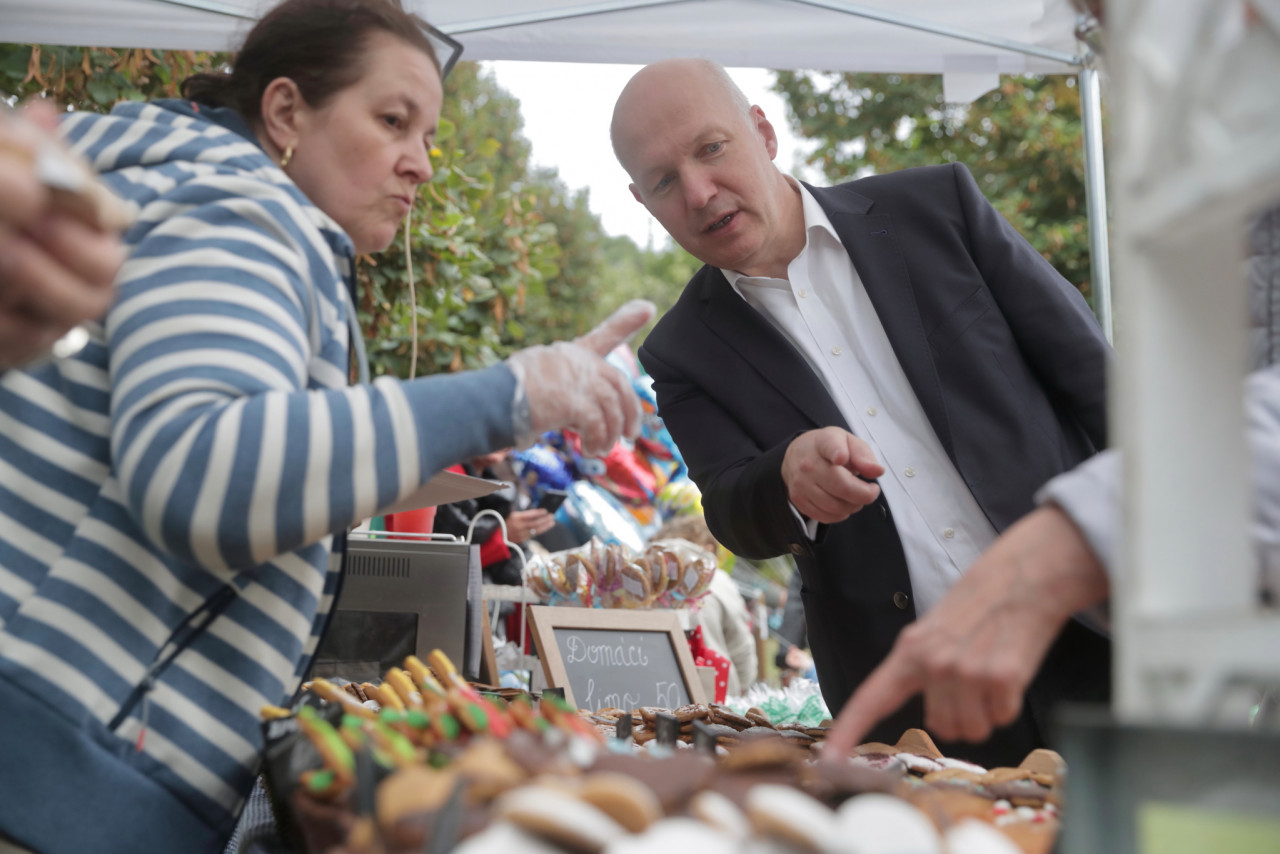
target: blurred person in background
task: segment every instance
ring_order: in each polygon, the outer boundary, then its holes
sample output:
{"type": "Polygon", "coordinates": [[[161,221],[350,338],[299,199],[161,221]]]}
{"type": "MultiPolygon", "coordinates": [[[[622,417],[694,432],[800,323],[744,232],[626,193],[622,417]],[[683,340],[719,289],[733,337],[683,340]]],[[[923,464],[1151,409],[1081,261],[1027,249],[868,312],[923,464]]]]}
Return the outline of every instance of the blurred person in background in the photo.
{"type": "MultiPolygon", "coordinates": [[[[729,697],[739,696],[758,678],[758,662],[756,643],[746,602],[730,574],[718,566],[708,591],[694,619],[702,630],[702,640],[710,649],[729,660],[728,674],[725,689],[729,697]]],[[[689,513],[666,522],[653,539],[658,540],[672,538],[684,539],[704,549],[714,557],[718,554],[719,545],[711,534],[701,514],[689,513]]]]}
{"type": "MultiPolygon", "coordinates": [[[[555,525],[554,517],[547,510],[536,508],[516,509],[521,497],[515,486],[509,485],[489,495],[438,506],[433,531],[465,538],[470,530],[472,543],[480,545],[481,563],[486,583],[517,585],[522,584],[521,571],[524,562],[510,550],[507,541],[520,548],[535,537],[549,533],[555,525]],[[501,516],[506,526],[506,541],[499,520],[490,515],[478,516],[483,510],[491,510],[501,516]]],[[[505,461],[507,450],[499,450],[448,468],[459,473],[492,480],[511,480],[494,469],[505,461]]]]}
{"type": "Polygon", "coordinates": [[[781,597],[781,620],[775,632],[778,643],[775,664],[780,670],[792,672],[799,676],[817,682],[817,673],[812,656],[808,651],[807,631],[800,592],[801,578],[799,571],[794,571],[781,597]]]}

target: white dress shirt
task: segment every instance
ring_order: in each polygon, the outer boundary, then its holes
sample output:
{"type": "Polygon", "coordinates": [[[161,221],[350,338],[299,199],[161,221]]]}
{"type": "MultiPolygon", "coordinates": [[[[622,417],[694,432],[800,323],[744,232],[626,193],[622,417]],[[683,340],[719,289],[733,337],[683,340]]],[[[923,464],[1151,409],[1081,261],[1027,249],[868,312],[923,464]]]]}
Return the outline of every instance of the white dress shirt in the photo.
{"type": "MultiPolygon", "coordinates": [[[[853,263],[820,205],[804,187],[789,178],[802,195],[806,235],[804,250],[788,265],[788,279],[744,276],[731,270],[722,270],[734,290],[779,330],[802,354],[838,406],[853,433],[868,443],[887,471],[879,480],[904,550],[918,617],[930,609],[997,535],[935,434],[896,356],[853,263]]],[[[818,526],[810,521],[809,533],[812,538],[818,526]]]]}

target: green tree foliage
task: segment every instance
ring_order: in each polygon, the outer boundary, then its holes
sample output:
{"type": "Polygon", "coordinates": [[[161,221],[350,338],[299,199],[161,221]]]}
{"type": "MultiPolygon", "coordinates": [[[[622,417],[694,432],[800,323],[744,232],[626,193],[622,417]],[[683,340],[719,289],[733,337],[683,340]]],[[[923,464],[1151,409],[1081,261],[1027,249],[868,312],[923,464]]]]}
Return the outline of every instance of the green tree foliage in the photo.
{"type": "Polygon", "coordinates": [[[873,173],[885,173],[909,167],[959,161],[968,167],[991,202],[1065,277],[1090,297],[1090,270],[1079,100],[1074,78],[1068,76],[1002,77],[998,88],[969,105],[944,104],[940,76],[843,73],[778,72],[774,88],[786,98],[791,122],[799,134],[817,144],[806,160],[833,182],[873,173]]]}
{"type": "Polygon", "coordinates": [[[177,96],[180,82],[192,73],[219,67],[227,61],[227,54],[139,49],[92,48],[40,45],[0,44],[0,91],[10,98],[49,97],[70,108],[103,113],[120,100],[144,100],[177,96]]]}
{"type": "MultiPolygon", "coordinates": [[[[685,285],[702,263],[676,245],[670,244],[661,248],[639,248],[627,237],[610,237],[605,240],[602,251],[605,262],[612,274],[614,305],[637,297],[653,301],[658,309],[654,322],[676,303],[685,285]]],[[[638,344],[642,342],[652,327],[652,323],[637,333],[633,341],[638,344]]]]}
{"type": "Polygon", "coordinates": [[[459,63],[446,82],[444,107],[432,156],[434,178],[420,189],[411,220],[409,250],[406,254],[403,234],[380,256],[361,259],[361,319],[369,341],[373,372],[408,376],[411,359],[412,321],[417,316],[419,349],[418,374],[480,367],[502,357],[528,337],[522,317],[531,301],[545,301],[548,283],[561,273],[557,260],[563,252],[555,226],[538,207],[540,188],[528,182],[529,144],[520,133],[519,103],[473,63],[459,63]],[[411,311],[408,283],[408,263],[413,263],[417,311],[411,311]]]}
{"type": "MultiPolygon", "coordinates": [[[[444,107],[432,159],[434,178],[420,189],[410,220],[408,252],[403,231],[385,253],[359,258],[360,301],[358,307],[374,374],[409,375],[414,321],[418,332],[417,374],[477,367],[502,357],[515,347],[581,334],[616,304],[614,278],[600,251],[606,237],[583,192],[571,194],[553,170],[530,170],[528,141],[523,137],[519,102],[473,63],[459,63],[446,82],[444,107]],[[415,307],[410,308],[409,265],[413,268],[415,307]]],[[[177,96],[179,83],[192,73],[225,67],[231,59],[227,54],[0,44],[0,88],[8,98],[51,97],[73,109],[105,111],[118,101],[177,96]]]]}
{"type": "Polygon", "coordinates": [[[546,282],[546,299],[530,301],[527,307],[528,343],[544,343],[574,337],[587,331],[621,301],[613,288],[614,275],[605,263],[601,249],[606,237],[598,217],[589,209],[589,196],[586,190],[570,191],[553,170],[542,169],[533,174],[530,188],[536,209],[555,230],[560,248],[556,274],[546,282]]]}

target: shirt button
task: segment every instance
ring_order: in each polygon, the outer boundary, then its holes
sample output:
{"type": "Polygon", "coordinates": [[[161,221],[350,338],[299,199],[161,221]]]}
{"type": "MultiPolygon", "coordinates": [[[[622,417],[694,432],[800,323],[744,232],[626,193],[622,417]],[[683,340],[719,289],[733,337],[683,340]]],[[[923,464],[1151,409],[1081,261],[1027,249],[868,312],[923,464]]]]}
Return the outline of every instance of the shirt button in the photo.
{"type": "Polygon", "coordinates": [[[838,346],[832,346],[830,352],[834,355],[839,356],[842,352],[842,348],[838,346]]]}
{"type": "Polygon", "coordinates": [[[911,478],[915,476],[915,469],[912,467],[908,467],[904,469],[903,473],[905,477],[911,478]]]}
{"type": "Polygon", "coordinates": [[[948,527],[944,529],[943,534],[944,538],[950,539],[954,538],[955,532],[953,528],[948,527]]]}
{"type": "Polygon", "coordinates": [[[798,298],[803,299],[807,298],[807,291],[804,289],[799,289],[797,293],[798,298]]]}
{"type": "Polygon", "coordinates": [[[878,411],[876,407],[870,405],[866,411],[868,416],[872,417],[876,416],[878,411]]]}
{"type": "Polygon", "coordinates": [[[906,610],[909,603],[909,595],[903,592],[896,592],[893,596],[893,604],[900,610],[906,610]]]}

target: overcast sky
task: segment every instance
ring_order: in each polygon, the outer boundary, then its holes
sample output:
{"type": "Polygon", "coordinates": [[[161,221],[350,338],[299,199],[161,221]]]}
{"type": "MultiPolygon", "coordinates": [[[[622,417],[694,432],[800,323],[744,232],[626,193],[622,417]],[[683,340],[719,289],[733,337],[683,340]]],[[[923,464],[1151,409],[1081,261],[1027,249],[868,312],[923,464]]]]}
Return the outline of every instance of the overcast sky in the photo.
{"type": "MultiPolygon", "coordinates": [[[[563,181],[571,188],[589,188],[591,209],[598,214],[607,233],[630,236],[642,248],[652,235],[655,247],[667,240],[664,230],[630,194],[628,177],[614,159],[608,133],[614,102],[627,81],[640,66],[569,63],[499,61],[482,63],[492,70],[499,84],[520,100],[525,134],[532,144],[532,159],[537,165],[555,167],[563,181]]],[[[773,73],[762,69],[728,69],[751,103],[760,105],[779,134],[778,165],[793,173],[799,153],[796,139],[788,129],[783,99],[769,90],[773,73]]]]}

